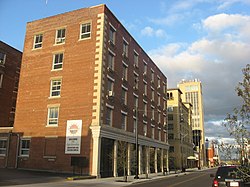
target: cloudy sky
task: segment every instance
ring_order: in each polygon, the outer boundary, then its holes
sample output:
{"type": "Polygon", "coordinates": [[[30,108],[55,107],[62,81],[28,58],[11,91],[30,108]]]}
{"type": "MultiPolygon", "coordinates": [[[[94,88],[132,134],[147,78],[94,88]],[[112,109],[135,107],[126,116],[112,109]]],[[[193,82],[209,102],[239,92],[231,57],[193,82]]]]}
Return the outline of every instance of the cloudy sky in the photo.
{"type": "Polygon", "coordinates": [[[1,25],[0,34],[0,40],[1,40],[22,51],[24,39],[26,23],[30,21],[81,8],[101,4],[107,4],[110,9],[123,24],[145,51],[147,52],[168,78],[168,83],[169,87],[176,87],[178,82],[183,79],[192,79],[197,78],[202,81],[203,89],[205,120],[205,133],[207,138],[219,137],[227,139],[228,136],[221,124],[227,113],[232,111],[234,107],[240,106],[240,101],[236,95],[234,90],[237,84],[242,78],[242,70],[250,60],[250,0],[156,0],[152,1],[142,0],[63,0],[0,0],[0,21],[1,25]]]}

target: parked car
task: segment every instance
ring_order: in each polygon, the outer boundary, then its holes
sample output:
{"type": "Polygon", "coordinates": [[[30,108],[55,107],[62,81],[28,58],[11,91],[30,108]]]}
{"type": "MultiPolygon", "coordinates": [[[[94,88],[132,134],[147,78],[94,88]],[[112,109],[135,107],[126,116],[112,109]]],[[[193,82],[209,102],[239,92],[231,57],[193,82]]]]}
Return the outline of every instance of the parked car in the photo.
{"type": "Polygon", "coordinates": [[[212,173],[211,177],[215,177],[214,178],[213,182],[212,187],[246,187],[249,185],[245,185],[243,180],[242,179],[238,174],[238,170],[237,167],[239,166],[222,166],[218,168],[216,173],[215,176],[212,173]]]}

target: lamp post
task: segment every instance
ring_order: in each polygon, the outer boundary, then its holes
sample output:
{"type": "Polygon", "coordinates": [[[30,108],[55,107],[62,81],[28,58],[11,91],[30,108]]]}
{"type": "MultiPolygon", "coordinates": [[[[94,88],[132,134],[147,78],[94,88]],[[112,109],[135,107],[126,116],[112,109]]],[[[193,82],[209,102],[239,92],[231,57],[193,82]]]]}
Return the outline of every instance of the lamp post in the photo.
{"type": "Polygon", "coordinates": [[[136,156],[136,173],[134,178],[137,179],[139,179],[138,173],[139,173],[138,171],[139,167],[138,169],[139,163],[139,156],[138,141],[138,109],[137,107],[135,108],[136,122],[135,135],[135,139],[136,153],[135,152],[136,156]]]}

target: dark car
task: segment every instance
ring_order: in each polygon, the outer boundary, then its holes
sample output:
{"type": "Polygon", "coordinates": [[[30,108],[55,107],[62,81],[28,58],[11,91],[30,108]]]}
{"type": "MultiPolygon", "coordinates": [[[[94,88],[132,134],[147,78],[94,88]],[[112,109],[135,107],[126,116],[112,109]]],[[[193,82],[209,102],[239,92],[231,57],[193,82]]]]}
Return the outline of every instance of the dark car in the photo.
{"type": "Polygon", "coordinates": [[[215,175],[211,175],[211,177],[214,177],[213,183],[212,187],[245,187],[242,180],[238,175],[237,177],[237,166],[222,166],[220,167],[219,167],[215,175]]]}

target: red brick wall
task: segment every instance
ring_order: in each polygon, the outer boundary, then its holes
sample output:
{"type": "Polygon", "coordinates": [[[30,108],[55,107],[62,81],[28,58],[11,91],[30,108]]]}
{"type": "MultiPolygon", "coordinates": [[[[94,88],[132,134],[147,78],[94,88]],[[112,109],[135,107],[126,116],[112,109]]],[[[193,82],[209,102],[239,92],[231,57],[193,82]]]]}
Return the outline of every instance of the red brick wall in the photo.
{"type": "Polygon", "coordinates": [[[22,53],[1,41],[0,42],[0,52],[5,54],[6,55],[5,60],[5,62],[4,66],[0,66],[0,74],[3,74],[3,77],[2,88],[0,88],[0,127],[9,127],[13,126],[14,118],[14,113],[11,114],[12,106],[16,107],[15,106],[14,104],[16,100],[17,94],[18,93],[14,92],[15,82],[16,78],[18,82],[19,76],[19,71],[21,64],[22,53]]]}

